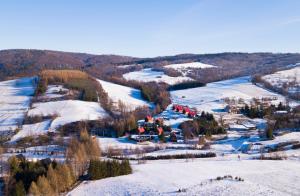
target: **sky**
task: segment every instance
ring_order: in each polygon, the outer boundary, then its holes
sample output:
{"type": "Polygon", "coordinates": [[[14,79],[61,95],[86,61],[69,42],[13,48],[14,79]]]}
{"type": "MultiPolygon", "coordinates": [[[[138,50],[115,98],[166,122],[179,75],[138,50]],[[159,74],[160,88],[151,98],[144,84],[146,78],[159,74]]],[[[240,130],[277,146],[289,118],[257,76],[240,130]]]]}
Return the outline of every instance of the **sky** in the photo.
{"type": "Polygon", "coordinates": [[[300,0],[294,0],[105,0],[0,0],[0,49],[42,49],[99,54],[114,54],[141,57],[149,57],[191,53],[199,54],[208,53],[231,52],[300,52],[300,0]]]}

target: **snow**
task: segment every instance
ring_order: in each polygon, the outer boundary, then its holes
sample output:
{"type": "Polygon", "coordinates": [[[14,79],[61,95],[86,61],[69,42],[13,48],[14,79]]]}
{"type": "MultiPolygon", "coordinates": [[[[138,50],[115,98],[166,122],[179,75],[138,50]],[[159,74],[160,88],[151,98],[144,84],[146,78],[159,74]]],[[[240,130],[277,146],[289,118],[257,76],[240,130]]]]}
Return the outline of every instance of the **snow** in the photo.
{"type": "Polygon", "coordinates": [[[296,92],[300,91],[300,66],[299,66],[291,69],[277,72],[273,73],[275,74],[270,74],[262,77],[262,79],[270,83],[275,86],[280,88],[282,87],[284,83],[289,83],[296,82],[289,89],[290,93],[291,92],[295,91],[296,92]]]}
{"type": "Polygon", "coordinates": [[[119,100],[123,102],[128,108],[131,108],[128,110],[133,110],[138,107],[146,106],[148,107],[152,105],[147,102],[148,101],[143,100],[142,96],[141,95],[141,91],[137,89],[132,88],[125,86],[120,85],[105,81],[101,80],[98,80],[103,88],[108,94],[109,97],[113,100],[115,104],[119,104],[118,103],[119,100]]]}
{"type": "Polygon", "coordinates": [[[65,96],[69,90],[65,88],[61,85],[48,85],[47,89],[45,93],[42,97],[43,98],[57,98],[65,96]]]}
{"type": "Polygon", "coordinates": [[[164,66],[166,68],[170,68],[176,70],[180,72],[185,76],[188,73],[192,71],[191,68],[194,69],[201,69],[212,68],[217,67],[212,65],[202,63],[200,62],[192,62],[190,63],[173,64],[172,64],[164,66]]]}
{"type": "Polygon", "coordinates": [[[135,148],[138,146],[136,142],[135,141],[131,141],[129,140],[125,137],[115,138],[110,138],[100,137],[99,136],[98,141],[102,150],[106,150],[110,148],[126,149],[135,148]]]}
{"type": "Polygon", "coordinates": [[[122,65],[116,66],[119,68],[123,69],[137,66],[140,64],[129,64],[127,65],[122,65]]]}
{"type": "Polygon", "coordinates": [[[94,120],[108,116],[103,108],[101,107],[99,103],[93,102],[89,102],[77,100],[64,100],[62,101],[57,101],[45,102],[37,103],[33,104],[33,109],[29,110],[28,115],[31,116],[39,115],[46,116],[57,116],[51,123],[50,129],[54,130],[58,127],[62,125],[78,121],[85,120],[94,120]]]}
{"type": "Polygon", "coordinates": [[[187,81],[193,80],[192,78],[180,76],[178,77],[172,77],[165,74],[161,71],[155,71],[150,68],[146,68],[148,69],[143,69],[139,71],[130,72],[123,75],[123,77],[127,80],[134,80],[142,82],[164,82],[171,85],[182,82],[187,81]]]}
{"type": "Polygon", "coordinates": [[[185,121],[192,120],[192,119],[187,117],[187,115],[177,112],[172,110],[172,105],[169,105],[166,110],[154,117],[159,118],[163,118],[164,120],[164,124],[173,128],[178,128],[178,127],[181,123],[185,121]]]}
{"type": "Polygon", "coordinates": [[[133,165],[133,174],[129,175],[116,177],[93,181],[85,181],[68,194],[69,195],[153,195],[242,195],[271,195],[300,195],[300,189],[297,182],[300,182],[300,166],[299,161],[290,161],[292,160],[281,161],[239,160],[217,160],[213,159],[199,159],[188,162],[184,160],[149,161],[145,164],[133,165]],[[240,177],[244,179],[243,182],[232,180],[211,180],[224,175],[230,175],[234,177],[240,177]],[[186,189],[186,192],[178,193],[178,189],[186,189]]]}
{"type": "Polygon", "coordinates": [[[295,80],[298,83],[300,83],[300,66],[298,67],[297,67],[287,70],[276,72],[273,74],[268,75],[264,76],[263,75],[263,80],[264,79],[274,84],[275,83],[290,82],[295,80]]]}
{"type": "Polygon", "coordinates": [[[189,68],[199,68],[203,69],[206,68],[210,68],[217,67],[212,65],[202,63],[200,62],[192,62],[190,63],[186,63],[176,64],[172,64],[164,66],[166,68],[171,68],[177,70],[179,70],[189,68]]]}
{"type": "Polygon", "coordinates": [[[34,86],[33,86],[35,78],[21,78],[19,79],[0,82],[0,131],[8,131],[15,130],[22,122],[26,112],[28,110],[32,96],[34,93],[34,86]]]}
{"type": "Polygon", "coordinates": [[[265,145],[272,145],[284,142],[299,141],[300,143],[300,132],[291,132],[280,136],[276,136],[275,139],[271,140],[263,141],[259,142],[265,145]]]}
{"type": "Polygon", "coordinates": [[[33,124],[27,124],[23,125],[21,130],[15,135],[11,138],[11,140],[12,142],[28,136],[32,136],[46,134],[48,132],[51,122],[51,120],[45,120],[45,121],[33,124]]]}
{"type": "Polygon", "coordinates": [[[271,98],[276,97],[279,99],[272,102],[277,104],[281,101],[284,102],[284,97],[275,93],[269,91],[254,85],[249,81],[251,77],[245,76],[247,77],[243,77],[227,80],[217,82],[209,83],[204,87],[192,88],[183,90],[171,91],[172,102],[176,104],[187,105],[190,107],[195,107],[199,111],[205,111],[213,113],[222,110],[227,105],[221,100],[227,97],[236,99],[241,98],[246,101],[250,101],[254,98],[270,97],[271,98]]]}
{"type": "Polygon", "coordinates": [[[65,147],[60,146],[56,145],[47,145],[43,146],[37,146],[25,148],[11,148],[7,149],[8,153],[3,154],[3,158],[7,160],[10,157],[14,155],[22,154],[27,160],[35,162],[38,160],[47,159],[45,158],[50,158],[51,160],[55,160],[59,162],[64,162],[65,160],[65,147]]]}

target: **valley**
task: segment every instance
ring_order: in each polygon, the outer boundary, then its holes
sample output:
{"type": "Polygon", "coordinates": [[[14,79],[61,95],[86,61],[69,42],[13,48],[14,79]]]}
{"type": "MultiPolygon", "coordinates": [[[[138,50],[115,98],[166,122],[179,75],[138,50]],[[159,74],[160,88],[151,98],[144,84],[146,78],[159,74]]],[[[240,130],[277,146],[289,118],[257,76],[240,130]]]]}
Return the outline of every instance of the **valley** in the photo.
{"type": "MultiPolygon", "coordinates": [[[[97,145],[101,152],[97,157],[102,160],[129,160],[132,167],[132,174],[93,181],[85,180],[78,180],[77,185],[68,191],[67,195],[199,195],[205,191],[205,195],[215,195],[217,189],[219,194],[239,195],[240,190],[246,195],[260,194],[269,195],[297,195],[300,191],[297,186],[292,186],[292,181],[300,178],[297,172],[300,159],[300,150],[299,101],[289,98],[285,95],[268,89],[261,84],[252,82],[252,76],[245,76],[207,83],[197,87],[194,79],[187,77],[195,69],[205,70],[216,68],[208,64],[196,63],[171,64],[163,67],[179,71],[180,75],[167,76],[170,71],[158,71],[154,68],[128,71],[116,83],[92,76],[82,71],[68,70],[45,70],[34,77],[0,82],[1,100],[1,141],[4,152],[1,156],[5,163],[15,156],[21,156],[32,162],[38,162],[46,159],[64,164],[77,165],[72,160],[82,161],[83,166],[81,170],[74,170],[79,177],[89,168],[88,163],[91,158],[82,159],[68,153],[73,141],[79,137],[78,142],[83,142],[82,135],[87,133],[93,142],[88,145],[97,145]],[[170,85],[180,85],[180,90],[168,90],[170,85]],[[158,93],[164,99],[157,99],[158,93]],[[274,180],[277,175],[283,176],[274,180]],[[282,123],[285,118],[290,119],[282,123]]],[[[286,75],[276,73],[262,77],[276,85],[285,80],[286,75]]],[[[3,163],[2,176],[9,170],[3,163]]],[[[278,73],[293,71],[297,66],[278,73]]]]}

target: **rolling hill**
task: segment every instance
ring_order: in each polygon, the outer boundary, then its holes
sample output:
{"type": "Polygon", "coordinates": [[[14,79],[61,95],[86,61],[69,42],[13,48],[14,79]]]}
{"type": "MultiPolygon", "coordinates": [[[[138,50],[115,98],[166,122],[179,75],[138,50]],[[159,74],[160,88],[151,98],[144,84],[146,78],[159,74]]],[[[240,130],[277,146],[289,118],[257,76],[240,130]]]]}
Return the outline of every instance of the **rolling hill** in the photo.
{"type": "Polygon", "coordinates": [[[139,68],[134,66],[127,69],[117,69],[118,65],[138,64],[145,68],[158,68],[164,70],[169,67],[165,65],[196,62],[212,65],[212,69],[203,69],[199,68],[194,71],[190,72],[188,76],[203,82],[209,82],[241,76],[265,73],[266,74],[273,73],[276,71],[285,69],[289,64],[295,64],[300,62],[300,54],[296,53],[230,53],[208,54],[183,54],[179,55],[150,58],[138,58],[126,56],[112,55],[97,55],[82,53],[76,53],[55,51],[43,50],[16,49],[14,50],[0,50],[0,81],[10,77],[23,76],[30,76],[35,74],[44,69],[81,69],[99,78],[104,78],[109,75],[118,77],[127,72],[134,71],[139,68]]]}

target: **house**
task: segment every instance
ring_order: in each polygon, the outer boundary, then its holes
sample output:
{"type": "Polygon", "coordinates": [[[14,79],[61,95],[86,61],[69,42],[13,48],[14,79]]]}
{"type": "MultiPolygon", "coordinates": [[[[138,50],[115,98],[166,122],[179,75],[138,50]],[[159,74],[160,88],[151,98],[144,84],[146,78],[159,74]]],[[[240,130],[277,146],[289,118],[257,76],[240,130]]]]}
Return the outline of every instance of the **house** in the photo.
{"type": "Polygon", "coordinates": [[[155,124],[160,125],[160,126],[163,125],[164,121],[164,119],[162,118],[156,118],[155,120],[155,124]]]}
{"type": "Polygon", "coordinates": [[[145,131],[144,127],[138,127],[138,130],[139,134],[146,132],[145,131]]]}
{"type": "Polygon", "coordinates": [[[172,108],[174,110],[177,112],[182,112],[183,110],[183,106],[175,104],[174,104],[172,108]]]}
{"type": "Polygon", "coordinates": [[[131,135],[130,138],[131,139],[138,142],[149,141],[155,138],[153,135],[131,135]]]}
{"type": "Polygon", "coordinates": [[[153,117],[151,115],[147,115],[145,118],[145,122],[149,123],[153,123],[154,121],[153,117]]]}
{"type": "Polygon", "coordinates": [[[278,116],[288,114],[288,111],[282,110],[277,110],[279,111],[275,111],[274,114],[278,116]]]}
{"type": "Polygon", "coordinates": [[[157,129],[158,135],[162,135],[163,134],[163,130],[162,127],[157,127],[157,129]]]}
{"type": "Polygon", "coordinates": [[[187,106],[177,105],[179,104],[174,104],[172,108],[174,110],[177,112],[180,112],[187,115],[192,118],[196,116],[197,114],[198,113],[187,106]]]}
{"type": "Polygon", "coordinates": [[[198,114],[194,111],[190,111],[188,114],[188,116],[191,118],[193,118],[198,114]]]}

